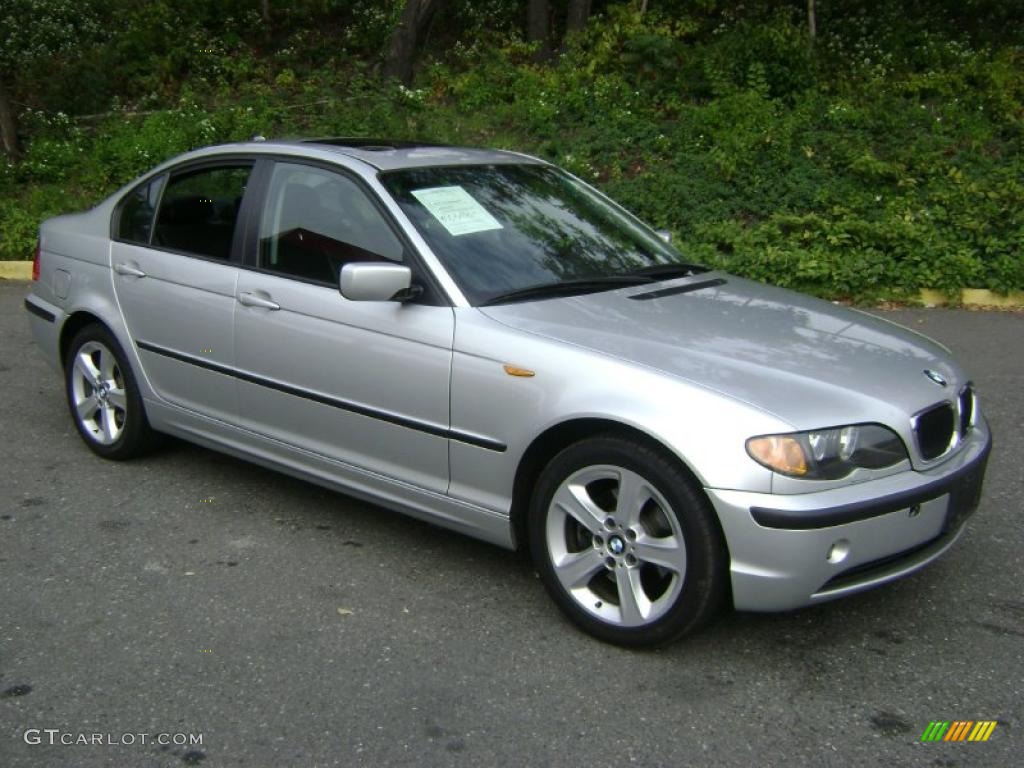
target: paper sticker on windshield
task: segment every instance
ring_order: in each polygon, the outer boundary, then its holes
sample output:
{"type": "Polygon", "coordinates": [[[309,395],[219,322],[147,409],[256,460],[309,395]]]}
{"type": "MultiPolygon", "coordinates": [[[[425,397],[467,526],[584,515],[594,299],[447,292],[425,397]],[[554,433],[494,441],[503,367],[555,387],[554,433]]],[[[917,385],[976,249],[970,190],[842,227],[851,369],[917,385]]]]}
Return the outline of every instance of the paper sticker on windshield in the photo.
{"type": "Polygon", "coordinates": [[[477,201],[464,189],[458,185],[417,190],[410,192],[445,228],[451,235],[456,236],[502,228],[501,224],[477,201]]]}

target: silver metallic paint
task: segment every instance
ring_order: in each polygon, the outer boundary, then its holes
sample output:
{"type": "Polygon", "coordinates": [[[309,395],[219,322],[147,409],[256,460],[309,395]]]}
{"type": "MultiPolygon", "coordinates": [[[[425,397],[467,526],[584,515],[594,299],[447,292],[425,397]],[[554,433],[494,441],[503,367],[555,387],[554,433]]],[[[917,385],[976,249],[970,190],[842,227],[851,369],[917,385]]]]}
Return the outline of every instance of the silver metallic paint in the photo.
{"type": "MultiPolygon", "coordinates": [[[[947,507],[948,494],[922,504],[920,514],[912,515],[905,509],[843,525],[811,530],[780,530],[760,526],[751,518],[750,507],[767,506],[777,509],[814,511],[918,489],[951,474],[975,461],[984,453],[991,439],[987,426],[982,419],[957,453],[940,467],[925,471],[905,471],[865,483],[802,494],[762,494],[736,490],[706,489],[716,511],[729,544],[734,602],[737,608],[758,611],[785,610],[826,599],[820,590],[826,582],[846,569],[905,550],[934,538],[941,529],[947,507]],[[850,553],[841,563],[831,564],[825,559],[828,548],[841,538],[850,542],[850,553]]],[[[860,589],[876,586],[876,580],[866,579],[860,589]]],[[[859,591],[850,586],[842,594],[859,591]]]]}
{"type": "Polygon", "coordinates": [[[920,371],[937,370],[957,392],[967,376],[942,346],[895,324],[810,298],[722,274],[727,285],[648,301],[630,300],[641,288],[481,309],[473,308],[376,177],[378,171],[420,165],[541,161],[514,153],[444,149],[375,151],[283,142],[257,142],[206,148],[172,159],[143,177],[149,178],[182,162],[226,156],[304,158],[345,168],[363,179],[394,218],[452,303],[451,309],[346,301],[334,290],[109,240],[111,213],[132,182],[90,211],[53,218],[41,226],[42,273],[29,298],[56,318],[51,322],[29,314],[32,331],[50,364],[60,369],[59,332],[70,317],[85,311],[109,327],[130,359],[153,427],[507,547],[515,544],[509,515],[515,471],[528,446],[548,429],[570,420],[599,418],[640,430],[672,450],[704,484],[727,538],[736,606],[761,610],[787,609],[875,585],[922,566],[951,546],[950,538],[882,574],[841,590],[821,591],[834,572],[928,540],[936,531],[945,500],[929,501],[914,518],[901,511],[829,529],[790,531],[761,528],[749,515],[752,504],[808,510],[910,488],[956,471],[987,445],[989,434],[980,414],[968,439],[934,462],[922,461],[909,432],[911,415],[945,397],[920,371]],[[911,465],[822,485],[777,476],[749,459],[742,445],[749,436],[864,421],[880,422],[896,430],[911,450],[911,465]],[[368,425],[366,416],[325,415],[324,407],[193,367],[181,368],[135,348],[144,331],[176,348],[206,350],[219,362],[329,392],[508,444],[504,452],[428,435],[422,438],[397,425],[368,425]],[[243,306],[236,296],[261,291],[282,310],[243,306]],[[828,563],[825,552],[840,538],[850,542],[850,554],[839,563],[828,563]],[[509,377],[502,369],[505,362],[534,369],[533,378],[509,377]],[[113,266],[132,263],[147,276],[117,275],[113,266]]]}
{"type": "MultiPolygon", "coordinates": [[[[176,351],[228,367],[236,366],[234,321],[239,270],[235,265],[209,260],[188,258],[175,253],[112,241],[111,253],[114,290],[130,338],[176,351]],[[120,264],[144,272],[143,278],[117,272],[120,264]],[[183,258],[188,260],[188,269],[182,269],[183,258]]],[[[234,423],[238,422],[238,392],[233,378],[143,350],[140,354],[148,379],[156,394],[163,399],[234,423]]]]}
{"type": "Polygon", "coordinates": [[[411,284],[412,276],[410,268],[404,265],[388,263],[351,263],[343,265],[340,275],[339,288],[343,297],[350,301],[365,301],[382,302],[391,301],[395,295],[407,290],[411,284]]]}
{"type": "MultiPolygon", "coordinates": [[[[238,306],[235,316],[235,349],[239,369],[269,379],[445,429],[449,424],[449,389],[454,323],[452,308],[383,301],[348,301],[335,288],[296,281],[274,274],[243,270],[239,277],[239,291],[258,291],[282,306],[280,312],[238,306]]],[[[244,381],[237,383],[242,426],[269,437],[440,493],[447,490],[449,477],[447,439],[307,400],[244,381]]]]}

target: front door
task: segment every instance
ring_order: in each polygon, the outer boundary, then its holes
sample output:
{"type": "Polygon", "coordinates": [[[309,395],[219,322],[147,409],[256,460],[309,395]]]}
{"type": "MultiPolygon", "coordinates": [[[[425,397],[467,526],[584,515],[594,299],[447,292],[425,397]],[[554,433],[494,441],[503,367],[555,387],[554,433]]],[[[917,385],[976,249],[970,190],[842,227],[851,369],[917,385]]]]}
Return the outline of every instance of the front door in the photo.
{"type": "Polygon", "coordinates": [[[454,320],[451,307],[412,303],[348,301],[337,290],[340,267],[353,260],[407,262],[408,251],[370,192],[359,181],[343,173],[300,163],[276,162],[270,172],[254,250],[255,268],[239,272],[235,316],[235,353],[239,370],[239,406],[244,426],[272,438],[375,473],[439,492],[448,490],[449,386],[454,320]]]}

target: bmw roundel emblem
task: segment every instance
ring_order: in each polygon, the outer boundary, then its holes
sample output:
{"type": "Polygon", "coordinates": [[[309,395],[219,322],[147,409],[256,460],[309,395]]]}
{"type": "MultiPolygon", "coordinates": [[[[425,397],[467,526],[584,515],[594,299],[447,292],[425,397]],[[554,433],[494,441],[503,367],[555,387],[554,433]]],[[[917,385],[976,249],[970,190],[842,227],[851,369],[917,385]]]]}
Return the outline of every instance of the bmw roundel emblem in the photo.
{"type": "Polygon", "coordinates": [[[947,380],[940,374],[935,371],[926,368],[923,372],[929,379],[935,383],[940,386],[947,386],[947,380]]]}

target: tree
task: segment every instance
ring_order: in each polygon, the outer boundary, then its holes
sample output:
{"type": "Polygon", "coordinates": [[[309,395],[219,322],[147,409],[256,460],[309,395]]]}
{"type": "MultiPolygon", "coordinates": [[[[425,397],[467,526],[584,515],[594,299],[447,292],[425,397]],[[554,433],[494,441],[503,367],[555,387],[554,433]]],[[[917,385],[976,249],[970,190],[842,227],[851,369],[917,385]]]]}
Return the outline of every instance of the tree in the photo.
{"type": "Polygon", "coordinates": [[[530,42],[539,44],[536,56],[540,60],[547,59],[551,51],[550,28],[550,5],[549,0],[529,0],[527,19],[527,38],[530,42]]]}
{"type": "Polygon", "coordinates": [[[406,0],[397,25],[392,34],[384,69],[384,75],[396,78],[406,85],[411,84],[414,66],[417,54],[432,20],[439,9],[445,4],[448,0],[406,0]]]}
{"type": "MultiPolygon", "coordinates": [[[[537,54],[537,59],[542,60],[549,57],[551,53],[552,39],[550,5],[549,0],[529,0],[527,8],[527,40],[540,44],[537,54]]],[[[567,0],[565,33],[569,34],[583,29],[590,17],[592,4],[591,0],[567,0]]]]}
{"type": "Polygon", "coordinates": [[[19,77],[24,78],[26,70],[38,60],[60,54],[69,54],[99,37],[101,27],[91,4],[86,0],[4,0],[4,8],[0,13],[0,146],[7,158],[13,161],[18,157],[17,115],[10,95],[16,93],[19,85],[19,77]]]}
{"type": "Polygon", "coordinates": [[[569,0],[566,19],[566,32],[570,33],[581,30],[586,24],[589,18],[591,10],[591,0],[569,0]]]}
{"type": "Polygon", "coordinates": [[[15,117],[4,82],[3,76],[0,74],[0,144],[5,155],[12,161],[18,159],[19,149],[17,137],[17,126],[15,117]]]}

